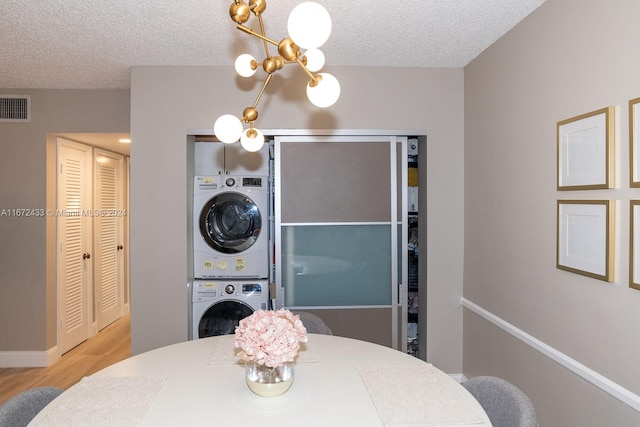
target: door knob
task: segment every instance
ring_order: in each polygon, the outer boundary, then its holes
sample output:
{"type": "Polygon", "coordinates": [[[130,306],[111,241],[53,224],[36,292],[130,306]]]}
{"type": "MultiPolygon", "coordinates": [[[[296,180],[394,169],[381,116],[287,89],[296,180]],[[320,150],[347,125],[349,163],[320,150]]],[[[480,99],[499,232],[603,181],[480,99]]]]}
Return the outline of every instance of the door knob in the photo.
{"type": "Polygon", "coordinates": [[[84,253],[83,255],[83,259],[90,259],[91,255],[88,253],[84,253]]]}
{"type": "Polygon", "coordinates": [[[117,245],[117,250],[122,250],[123,249],[123,245],[117,245]]]}

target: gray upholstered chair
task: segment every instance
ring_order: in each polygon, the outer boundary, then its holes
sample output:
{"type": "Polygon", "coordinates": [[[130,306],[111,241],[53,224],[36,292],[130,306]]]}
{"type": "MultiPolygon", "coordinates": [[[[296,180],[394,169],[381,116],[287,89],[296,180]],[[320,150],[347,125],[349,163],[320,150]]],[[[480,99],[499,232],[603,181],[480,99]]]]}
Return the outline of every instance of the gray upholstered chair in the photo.
{"type": "Polygon", "coordinates": [[[468,380],[462,383],[462,384],[479,402],[489,417],[493,427],[537,427],[538,425],[534,407],[530,399],[518,388],[506,380],[497,377],[487,376],[479,376],[468,380]]]}
{"type": "Polygon", "coordinates": [[[295,314],[299,316],[308,333],[322,334],[329,335],[333,335],[331,330],[324,322],[320,317],[312,313],[303,311],[291,311],[295,314]]]}
{"type": "Polygon", "coordinates": [[[0,406],[0,426],[7,427],[24,427],[48,404],[64,391],[61,388],[44,386],[45,387],[36,387],[25,391],[14,396],[0,406]]]}

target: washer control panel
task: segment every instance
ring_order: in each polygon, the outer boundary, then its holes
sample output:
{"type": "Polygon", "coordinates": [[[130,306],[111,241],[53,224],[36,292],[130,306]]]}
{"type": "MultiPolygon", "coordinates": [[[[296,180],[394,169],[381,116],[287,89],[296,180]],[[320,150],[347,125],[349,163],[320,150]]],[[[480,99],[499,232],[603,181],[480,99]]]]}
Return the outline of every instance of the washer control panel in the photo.
{"type": "Polygon", "coordinates": [[[193,285],[193,302],[208,300],[222,297],[235,296],[241,297],[260,296],[263,292],[263,284],[256,282],[238,282],[236,283],[200,280],[202,281],[195,281],[193,285]]]}

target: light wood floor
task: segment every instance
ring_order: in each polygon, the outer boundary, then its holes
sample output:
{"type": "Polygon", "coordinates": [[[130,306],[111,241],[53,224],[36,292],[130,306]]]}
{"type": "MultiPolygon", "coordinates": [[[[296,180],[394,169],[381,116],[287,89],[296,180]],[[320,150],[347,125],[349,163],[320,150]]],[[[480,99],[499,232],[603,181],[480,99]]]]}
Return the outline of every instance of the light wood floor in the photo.
{"type": "Polygon", "coordinates": [[[108,326],[96,335],[63,355],[57,362],[47,368],[0,368],[0,404],[16,394],[30,388],[38,386],[54,386],[67,389],[85,377],[105,367],[129,357],[131,353],[130,338],[130,316],[127,315],[108,326]]]}

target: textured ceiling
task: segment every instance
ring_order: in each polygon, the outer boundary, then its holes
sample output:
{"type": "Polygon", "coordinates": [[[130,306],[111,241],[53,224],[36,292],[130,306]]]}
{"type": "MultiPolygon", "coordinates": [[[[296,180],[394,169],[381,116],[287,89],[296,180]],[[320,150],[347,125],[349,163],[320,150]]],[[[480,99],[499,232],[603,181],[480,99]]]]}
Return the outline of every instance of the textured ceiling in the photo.
{"type": "MultiPolygon", "coordinates": [[[[255,39],[235,29],[228,13],[230,0],[3,0],[0,13],[0,88],[66,89],[129,88],[131,65],[231,65],[238,54],[247,50],[258,58],[263,57],[262,44],[255,39]]],[[[543,0],[385,0],[356,1],[335,0],[315,0],[326,7],[332,17],[333,27],[332,35],[322,49],[329,65],[352,66],[451,67],[463,67],[545,1],[543,0]]],[[[269,0],[264,16],[267,37],[278,40],[286,37],[286,22],[289,12],[300,0],[269,0]]],[[[252,18],[247,25],[257,29],[256,20],[252,18]]]]}

